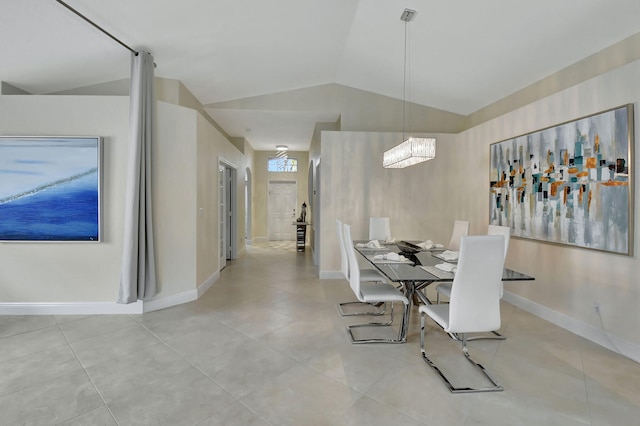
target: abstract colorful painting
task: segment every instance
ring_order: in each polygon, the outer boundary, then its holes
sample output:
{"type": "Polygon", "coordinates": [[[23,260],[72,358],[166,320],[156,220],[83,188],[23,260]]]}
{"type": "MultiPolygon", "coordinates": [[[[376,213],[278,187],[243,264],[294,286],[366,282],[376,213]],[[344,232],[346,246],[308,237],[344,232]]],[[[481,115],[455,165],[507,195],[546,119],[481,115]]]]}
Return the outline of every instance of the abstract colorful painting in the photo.
{"type": "Polygon", "coordinates": [[[100,181],[101,137],[16,137],[0,136],[0,241],[100,241],[100,181]]]}
{"type": "Polygon", "coordinates": [[[492,144],[490,150],[490,224],[510,227],[512,236],[570,245],[628,255],[633,255],[633,178],[631,172],[633,165],[633,105],[629,104],[562,124],[492,144]]]}

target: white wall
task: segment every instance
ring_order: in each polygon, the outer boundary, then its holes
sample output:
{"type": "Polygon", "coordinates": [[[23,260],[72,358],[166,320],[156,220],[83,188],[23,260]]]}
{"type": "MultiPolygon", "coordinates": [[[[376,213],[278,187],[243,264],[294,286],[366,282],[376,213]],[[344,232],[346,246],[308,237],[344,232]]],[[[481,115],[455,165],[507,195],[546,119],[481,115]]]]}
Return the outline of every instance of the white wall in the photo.
{"type": "MultiPolygon", "coordinates": [[[[398,141],[390,133],[323,132],[321,145],[322,183],[322,214],[320,273],[322,278],[338,277],[339,258],[336,252],[335,219],[351,222],[355,239],[367,237],[369,216],[382,215],[391,217],[392,234],[398,238],[428,239],[447,243],[454,218],[471,221],[470,234],[485,233],[488,225],[489,196],[489,144],[628,103],[635,104],[635,128],[639,129],[640,61],[636,61],[477,126],[457,135],[438,135],[437,156],[434,160],[402,170],[384,170],[381,165],[382,152],[398,141]]],[[[640,293],[638,249],[638,239],[636,231],[634,256],[630,257],[515,238],[511,242],[506,263],[507,267],[532,275],[537,279],[533,282],[515,282],[505,284],[505,299],[525,309],[612,349],[611,339],[629,358],[640,360],[640,293]],[[604,326],[609,335],[602,332],[599,320],[593,309],[594,300],[600,304],[604,326]]],[[[640,209],[637,202],[634,220],[637,228],[640,224],[640,209]]],[[[635,198],[638,199],[638,176],[634,176],[635,198]]],[[[636,131],[636,145],[640,131],[636,131]]]]}

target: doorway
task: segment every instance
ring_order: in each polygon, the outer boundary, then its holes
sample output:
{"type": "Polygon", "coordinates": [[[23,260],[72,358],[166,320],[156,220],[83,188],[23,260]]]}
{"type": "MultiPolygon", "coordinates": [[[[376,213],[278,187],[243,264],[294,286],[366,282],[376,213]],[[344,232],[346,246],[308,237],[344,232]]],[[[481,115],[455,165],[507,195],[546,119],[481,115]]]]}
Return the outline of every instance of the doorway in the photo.
{"type": "Polygon", "coordinates": [[[247,167],[245,173],[245,244],[251,244],[252,242],[252,180],[252,176],[250,168],[247,167]]]}
{"type": "Polygon", "coordinates": [[[233,259],[237,257],[237,190],[237,168],[220,158],[218,168],[219,227],[219,269],[222,270],[226,265],[228,259],[233,259]]]}
{"type": "Polygon", "coordinates": [[[297,181],[270,181],[268,189],[268,239],[273,241],[288,240],[295,240],[295,227],[292,223],[296,221],[297,191],[297,181]]]}

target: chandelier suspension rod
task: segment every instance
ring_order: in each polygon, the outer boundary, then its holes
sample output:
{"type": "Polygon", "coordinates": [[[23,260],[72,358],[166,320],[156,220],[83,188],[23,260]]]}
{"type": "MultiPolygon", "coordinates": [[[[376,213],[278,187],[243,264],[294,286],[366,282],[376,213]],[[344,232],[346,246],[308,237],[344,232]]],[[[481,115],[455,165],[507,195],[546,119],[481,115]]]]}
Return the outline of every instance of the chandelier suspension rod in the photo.
{"type": "Polygon", "coordinates": [[[406,116],[406,86],[407,64],[407,36],[408,18],[404,25],[404,59],[403,82],[403,133],[402,140],[405,140],[406,116]]]}
{"type": "Polygon", "coordinates": [[[404,23],[404,58],[403,79],[403,108],[402,113],[403,117],[403,121],[402,125],[403,129],[403,134],[402,139],[405,140],[406,122],[406,95],[407,77],[408,39],[408,23],[414,18],[416,11],[411,9],[406,8],[402,14],[400,18],[404,23]]]}

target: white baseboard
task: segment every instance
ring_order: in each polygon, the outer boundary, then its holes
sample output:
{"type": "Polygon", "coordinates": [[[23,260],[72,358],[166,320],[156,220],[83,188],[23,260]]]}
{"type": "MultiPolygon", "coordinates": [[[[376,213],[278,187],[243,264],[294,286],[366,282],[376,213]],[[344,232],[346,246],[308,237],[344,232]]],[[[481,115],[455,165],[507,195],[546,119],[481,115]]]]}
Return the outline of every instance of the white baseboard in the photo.
{"type": "Polygon", "coordinates": [[[576,334],[639,363],[640,363],[640,346],[618,337],[604,330],[595,327],[553,310],[522,297],[509,292],[504,292],[503,299],[507,302],[569,331],[576,334]]]}
{"type": "Polygon", "coordinates": [[[208,278],[194,290],[191,290],[173,295],[147,301],[144,301],[144,312],[150,312],[190,302],[196,300],[204,294],[220,276],[220,272],[218,270],[208,278]]]}
{"type": "Polygon", "coordinates": [[[166,297],[160,297],[146,301],[139,301],[129,304],[120,304],[113,302],[76,302],[54,303],[0,303],[0,315],[88,315],[111,314],[140,314],[154,311],[190,302],[196,300],[204,294],[219,278],[221,272],[217,271],[195,289],[166,297]]]}
{"type": "Polygon", "coordinates": [[[143,313],[143,306],[144,302],[139,301],[129,304],[119,304],[115,302],[75,302],[53,303],[0,303],[0,315],[88,315],[111,314],[139,314],[143,313]]]}
{"type": "Polygon", "coordinates": [[[197,290],[198,296],[199,299],[219,278],[220,276],[220,271],[216,271],[216,272],[206,279],[203,283],[199,285],[197,290]]]}
{"type": "Polygon", "coordinates": [[[259,236],[261,237],[256,237],[251,241],[260,242],[264,242],[269,241],[267,237],[265,236],[259,236]]]}
{"type": "Polygon", "coordinates": [[[319,274],[319,278],[322,279],[344,279],[344,276],[341,271],[320,271],[319,274]]]}
{"type": "Polygon", "coordinates": [[[146,301],[143,302],[143,310],[145,313],[159,310],[182,304],[197,300],[198,296],[198,291],[195,289],[164,297],[161,297],[146,301]]]}

